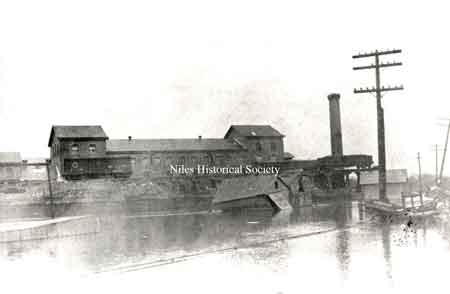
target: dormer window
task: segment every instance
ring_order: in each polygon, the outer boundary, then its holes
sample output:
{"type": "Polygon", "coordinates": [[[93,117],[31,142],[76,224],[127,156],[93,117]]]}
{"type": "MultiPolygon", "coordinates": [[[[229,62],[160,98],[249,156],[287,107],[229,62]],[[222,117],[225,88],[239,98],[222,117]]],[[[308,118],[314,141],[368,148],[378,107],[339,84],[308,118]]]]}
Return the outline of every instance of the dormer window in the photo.
{"type": "Polygon", "coordinates": [[[89,144],[88,149],[90,153],[92,153],[96,152],[96,144],[89,144]]]}
{"type": "Polygon", "coordinates": [[[72,144],[71,149],[72,152],[79,152],[79,144],[72,144]]]}

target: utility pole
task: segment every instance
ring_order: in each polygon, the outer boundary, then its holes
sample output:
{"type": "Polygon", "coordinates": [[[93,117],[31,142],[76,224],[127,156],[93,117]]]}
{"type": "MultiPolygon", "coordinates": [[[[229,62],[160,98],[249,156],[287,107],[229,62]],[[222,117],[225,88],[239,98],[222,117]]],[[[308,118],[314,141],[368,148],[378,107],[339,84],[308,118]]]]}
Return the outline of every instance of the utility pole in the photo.
{"type": "Polygon", "coordinates": [[[50,201],[50,214],[51,218],[55,218],[54,206],[53,201],[53,194],[51,182],[51,177],[50,166],[51,162],[50,160],[46,160],[46,168],[48,184],[49,193],[50,201]]]}
{"type": "Polygon", "coordinates": [[[435,144],[435,182],[437,186],[438,183],[438,144],[435,144]]]}
{"type": "Polygon", "coordinates": [[[385,87],[381,86],[380,73],[380,69],[385,67],[402,66],[402,62],[390,62],[384,63],[380,62],[380,56],[401,53],[401,49],[393,49],[395,50],[377,51],[379,50],[369,53],[362,53],[352,56],[353,59],[375,57],[375,63],[370,65],[353,67],[353,70],[358,70],[375,69],[375,87],[354,89],[354,94],[372,93],[376,93],[377,118],[378,148],[378,152],[379,198],[382,201],[388,202],[386,195],[386,165],[385,142],[384,115],[384,110],[382,106],[381,100],[383,92],[399,90],[403,90],[403,86],[385,87]]]}
{"type": "Polygon", "coordinates": [[[434,144],[432,148],[435,153],[435,184],[438,185],[439,185],[439,161],[438,152],[443,150],[438,144],[434,144]]]}
{"type": "Polygon", "coordinates": [[[418,152],[417,155],[418,162],[419,174],[419,193],[422,194],[422,182],[421,165],[421,161],[420,152],[418,152]]]}
{"type": "Polygon", "coordinates": [[[447,131],[446,139],[444,149],[443,154],[440,171],[439,178],[439,186],[442,182],[443,172],[445,161],[446,154],[447,150],[448,143],[450,130],[450,119],[449,121],[447,131]]]}
{"type": "Polygon", "coordinates": [[[422,207],[423,205],[423,191],[422,182],[421,165],[421,161],[420,152],[418,152],[417,155],[419,171],[419,189],[420,201],[422,207]]]}

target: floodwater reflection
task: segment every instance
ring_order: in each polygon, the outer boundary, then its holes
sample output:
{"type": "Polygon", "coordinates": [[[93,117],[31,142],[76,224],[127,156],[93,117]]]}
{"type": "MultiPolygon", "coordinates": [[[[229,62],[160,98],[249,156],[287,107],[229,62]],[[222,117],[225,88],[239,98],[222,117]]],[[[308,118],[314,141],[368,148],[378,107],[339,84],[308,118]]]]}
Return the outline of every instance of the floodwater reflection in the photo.
{"type": "Polygon", "coordinates": [[[220,257],[222,267],[235,269],[246,268],[272,276],[277,276],[289,285],[289,277],[302,277],[306,284],[313,284],[325,279],[329,285],[347,286],[369,281],[390,287],[400,284],[421,272],[439,276],[441,271],[434,273],[433,267],[428,267],[434,260],[450,260],[449,225],[439,219],[429,220],[413,220],[409,227],[406,222],[387,220],[379,221],[366,211],[363,204],[358,202],[338,202],[333,204],[302,208],[273,215],[264,211],[229,214],[200,214],[151,217],[109,217],[100,219],[101,233],[70,238],[8,243],[0,243],[0,254],[3,266],[37,255],[61,263],[68,272],[102,272],[135,270],[144,271],[154,266],[178,267],[176,261],[189,261],[185,264],[200,274],[216,269],[205,267],[195,257],[213,258],[220,257]]]}

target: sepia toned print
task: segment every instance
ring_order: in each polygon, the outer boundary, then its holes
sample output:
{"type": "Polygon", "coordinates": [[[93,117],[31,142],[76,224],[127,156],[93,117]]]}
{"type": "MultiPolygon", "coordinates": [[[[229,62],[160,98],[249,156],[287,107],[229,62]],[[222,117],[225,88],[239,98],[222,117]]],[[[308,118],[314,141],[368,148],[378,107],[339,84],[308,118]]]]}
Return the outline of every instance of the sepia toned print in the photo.
{"type": "Polygon", "coordinates": [[[103,1],[19,1],[0,1],[0,293],[274,293],[405,293],[446,292],[450,260],[450,185],[448,151],[450,120],[446,84],[450,45],[446,38],[448,23],[447,3],[413,3],[402,1],[328,1],[296,2],[264,1],[103,1]]]}

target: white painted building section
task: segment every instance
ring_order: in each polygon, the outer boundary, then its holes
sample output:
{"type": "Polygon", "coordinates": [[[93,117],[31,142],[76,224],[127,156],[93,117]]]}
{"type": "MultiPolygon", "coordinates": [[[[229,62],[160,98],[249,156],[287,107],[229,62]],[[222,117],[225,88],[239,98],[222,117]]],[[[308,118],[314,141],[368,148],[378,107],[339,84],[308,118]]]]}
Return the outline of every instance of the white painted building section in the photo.
{"type": "MultiPolygon", "coordinates": [[[[408,192],[408,175],[406,169],[392,169],[386,171],[386,183],[387,181],[386,193],[389,200],[394,201],[401,201],[401,192],[408,192]]],[[[374,200],[379,199],[378,172],[379,171],[364,171],[366,172],[361,172],[360,183],[362,191],[366,200],[374,200]]]]}

